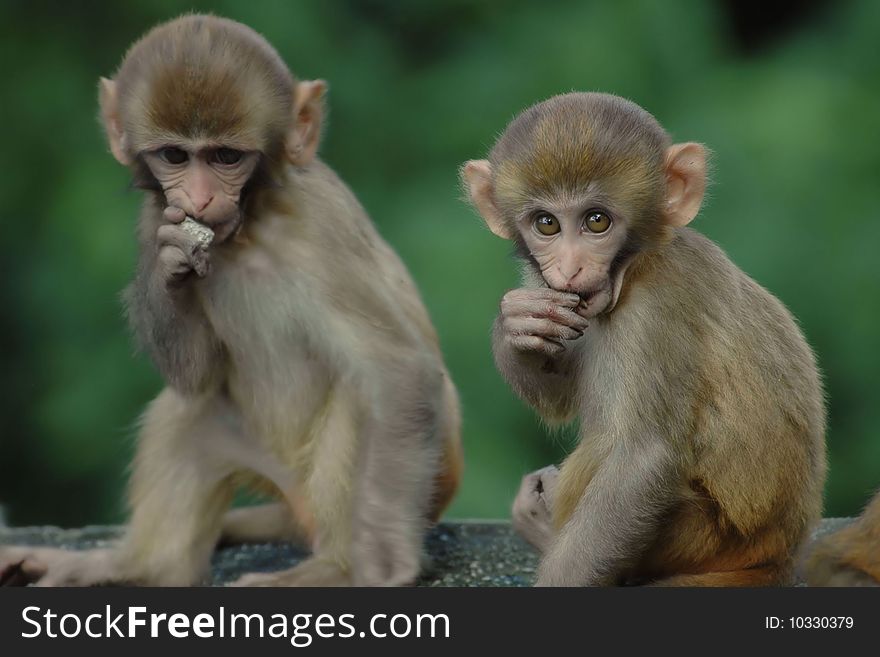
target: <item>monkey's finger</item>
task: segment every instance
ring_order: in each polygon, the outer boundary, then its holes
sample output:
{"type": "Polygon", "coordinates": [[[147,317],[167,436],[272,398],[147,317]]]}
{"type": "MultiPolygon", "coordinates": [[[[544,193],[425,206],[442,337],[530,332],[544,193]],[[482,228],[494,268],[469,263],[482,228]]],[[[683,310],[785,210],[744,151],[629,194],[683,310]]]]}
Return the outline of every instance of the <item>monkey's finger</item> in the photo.
{"type": "Polygon", "coordinates": [[[552,302],[540,301],[536,302],[524,301],[513,301],[502,308],[502,316],[506,318],[520,317],[541,318],[546,318],[558,323],[580,331],[584,330],[590,325],[588,320],[565,307],[560,306],[552,302]]]}
{"type": "Polygon", "coordinates": [[[541,493],[542,499],[549,508],[551,502],[554,497],[559,474],[559,470],[556,466],[552,465],[539,470],[536,474],[540,477],[541,493]]]}
{"type": "Polygon", "coordinates": [[[9,561],[4,560],[4,564],[0,569],[0,586],[24,586],[36,582],[42,578],[48,570],[48,566],[45,562],[29,556],[22,556],[21,560],[9,561]]]}
{"type": "Polygon", "coordinates": [[[506,318],[503,325],[505,330],[514,335],[534,335],[553,340],[575,340],[583,335],[583,330],[575,329],[548,319],[529,317],[506,318]]]}
{"type": "Polygon", "coordinates": [[[169,206],[163,211],[163,215],[166,220],[175,224],[179,224],[185,219],[186,215],[185,211],[179,207],[169,206]]]}
{"type": "Polygon", "coordinates": [[[560,343],[534,335],[516,335],[510,337],[510,343],[512,348],[518,351],[527,352],[543,353],[549,356],[555,356],[565,351],[565,347],[560,343]]]}
{"type": "Polygon", "coordinates": [[[563,324],[576,330],[582,332],[591,325],[589,319],[565,308],[557,307],[545,316],[557,324],[563,324]]]}
{"type": "Polygon", "coordinates": [[[510,302],[514,303],[519,302],[550,302],[554,304],[574,308],[581,302],[581,298],[577,294],[558,291],[550,288],[520,288],[509,291],[505,294],[502,300],[502,305],[506,302],[510,302]]]}
{"type": "Polygon", "coordinates": [[[20,565],[22,573],[31,581],[35,581],[43,577],[49,569],[48,564],[44,561],[35,558],[31,558],[23,561],[20,565]]]}
{"type": "Polygon", "coordinates": [[[540,470],[529,473],[523,476],[521,480],[520,493],[527,492],[537,492],[540,484],[540,470]]]}
{"type": "Polygon", "coordinates": [[[210,262],[208,253],[203,247],[193,252],[190,260],[193,266],[193,269],[200,278],[204,277],[210,272],[210,262]]]}
{"type": "Polygon", "coordinates": [[[522,523],[528,522],[531,519],[539,516],[547,510],[542,504],[539,493],[533,489],[521,489],[519,493],[514,500],[511,511],[511,517],[516,521],[522,523]]]}
{"type": "Polygon", "coordinates": [[[159,227],[156,234],[160,250],[164,246],[175,246],[188,255],[194,254],[197,250],[204,249],[203,245],[198,239],[175,224],[168,224],[159,227]]]}
{"type": "Polygon", "coordinates": [[[31,581],[24,572],[22,566],[23,562],[9,563],[0,568],[0,587],[10,587],[25,586],[31,581]]]}
{"type": "Polygon", "coordinates": [[[178,281],[182,280],[188,276],[192,271],[192,267],[189,259],[186,254],[176,247],[165,247],[159,253],[159,261],[165,273],[169,280],[178,281]]]}

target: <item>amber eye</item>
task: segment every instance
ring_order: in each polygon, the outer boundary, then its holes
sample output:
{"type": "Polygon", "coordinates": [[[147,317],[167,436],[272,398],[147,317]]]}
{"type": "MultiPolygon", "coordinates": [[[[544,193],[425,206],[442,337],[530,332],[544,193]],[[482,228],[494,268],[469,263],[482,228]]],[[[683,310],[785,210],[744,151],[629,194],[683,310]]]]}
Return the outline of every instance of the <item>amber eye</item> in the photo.
{"type": "Polygon", "coordinates": [[[168,163],[174,165],[182,164],[188,160],[188,156],[187,152],[179,148],[173,147],[162,148],[160,154],[161,158],[168,163]]]}
{"type": "Polygon", "coordinates": [[[605,233],[611,225],[611,220],[609,216],[603,212],[594,211],[587,214],[585,221],[586,228],[593,233],[605,233]]]}
{"type": "Polygon", "coordinates": [[[556,217],[548,213],[541,213],[534,218],[534,225],[537,231],[542,234],[547,236],[554,235],[560,232],[560,226],[556,217]]]}
{"type": "Polygon", "coordinates": [[[214,153],[214,160],[220,164],[229,165],[235,164],[239,162],[243,155],[242,151],[229,148],[219,148],[214,153]]]}

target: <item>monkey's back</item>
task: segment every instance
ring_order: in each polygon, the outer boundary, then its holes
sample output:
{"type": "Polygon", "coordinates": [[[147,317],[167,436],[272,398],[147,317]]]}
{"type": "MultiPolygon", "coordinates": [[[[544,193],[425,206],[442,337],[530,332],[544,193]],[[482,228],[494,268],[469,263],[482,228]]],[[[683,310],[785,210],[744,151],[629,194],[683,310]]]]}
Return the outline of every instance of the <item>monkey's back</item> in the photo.
{"type": "Polygon", "coordinates": [[[344,305],[346,311],[356,310],[370,328],[399,332],[397,347],[402,347],[407,336],[430,348],[439,356],[438,338],[416,285],[403,262],[377,231],[374,224],[346,183],[322,162],[316,161],[312,166],[316,174],[302,173],[307,178],[299,189],[295,201],[312,206],[312,211],[303,215],[326,217],[327,225],[299,226],[298,230],[324,232],[324,238],[312,240],[323,247],[319,256],[332,261],[333,276],[321,282],[327,284],[326,293],[344,305]]]}
{"type": "MultiPolygon", "coordinates": [[[[664,327],[642,337],[646,358],[662,358],[669,362],[667,388],[656,393],[656,403],[662,405],[687,453],[688,480],[683,494],[686,507],[700,508],[703,514],[716,514],[719,524],[745,537],[767,531],[779,532],[780,542],[791,546],[800,541],[810,525],[819,519],[825,471],[825,423],[824,396],[815,359],[794,318],[780,301],[739,269],[716,244],[692,229],[678,229],[672,242],[640,265],[642,272],[649,268],[654,275],[641,277],[637,268],[629,294],[640,296],[664,327]]],[[[621,320],[635,324],[637,318],[627,316],[626,297],[616,311],[621,320]]]]}

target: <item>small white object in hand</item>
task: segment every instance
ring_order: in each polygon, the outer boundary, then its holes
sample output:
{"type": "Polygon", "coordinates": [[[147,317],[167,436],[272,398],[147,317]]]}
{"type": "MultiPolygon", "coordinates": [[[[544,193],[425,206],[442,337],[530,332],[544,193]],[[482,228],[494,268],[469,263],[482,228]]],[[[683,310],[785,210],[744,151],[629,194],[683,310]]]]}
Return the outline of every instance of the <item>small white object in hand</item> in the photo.
{"type": "Polygon", "coordinates": [[[206,247],[210,245],[214,238],[214,231],[204,225],[197,222],[187,215],[184,220],[180,223],[180,227],[198,240],[202,247],[206,247]]]}

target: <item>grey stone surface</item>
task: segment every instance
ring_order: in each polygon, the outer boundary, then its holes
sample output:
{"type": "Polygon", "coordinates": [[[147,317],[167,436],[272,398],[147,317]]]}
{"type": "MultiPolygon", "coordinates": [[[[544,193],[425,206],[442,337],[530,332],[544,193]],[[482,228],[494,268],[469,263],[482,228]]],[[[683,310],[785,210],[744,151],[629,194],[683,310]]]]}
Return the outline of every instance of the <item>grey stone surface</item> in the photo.
{"type": "MultiPolygon", "coordinates": [[[[509,523],[502,521],[454,521],[442,523],[431,531],[427,537],[426,548],[430,560],[418,582],[418,586],[504,586],[509,587],[528,586],[534,577],[537,561],[535,553],[513,533],[509,523]]],[[[217,549],[213,561],[213,584],[222,585],[247,572],[280,570],[292,566],[304,557],[304,553],[285,544],[255,544],[217,549]]],[[[98,526],[67,530],[54,527],[0,528],[0,545],[42,545],[81,549],[105,546],[119,535],[119,528],[98,526]]],[[[853,522],[845,517],[823,520],[812,540],[853,522]]]]}

